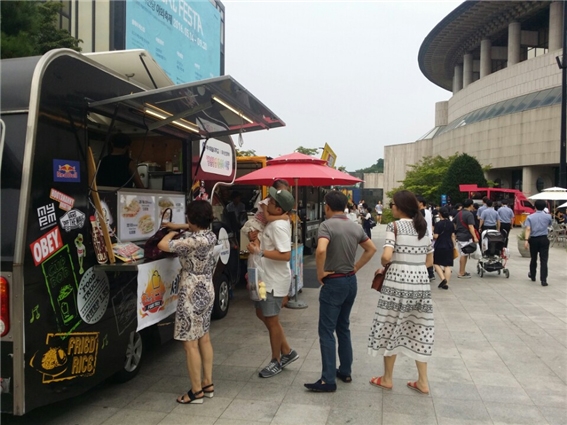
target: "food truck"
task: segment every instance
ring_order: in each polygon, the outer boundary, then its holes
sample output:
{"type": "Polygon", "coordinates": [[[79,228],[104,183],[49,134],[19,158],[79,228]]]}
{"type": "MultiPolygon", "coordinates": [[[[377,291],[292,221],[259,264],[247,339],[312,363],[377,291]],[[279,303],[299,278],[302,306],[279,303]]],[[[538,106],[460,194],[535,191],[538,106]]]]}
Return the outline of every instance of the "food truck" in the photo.
{"type": "MultiPolygon", "coordinates": [[[[88,56],[66,49],[55,49],[40,57],[3,60],[1,64],[1,125],[0,150],[1,184],[0,366],[1,411],[20,416],[35,408],[81,394],[111,376],[125,381],[138,373],[144,354],[144,345],[148,337],[166,337],[177,295],[179,259],[165,258],[151,262],[134,258],[137,250],[159,229],[164,210],[170,208],[168,221],[185,222],[185,204],[194,198],[192,190],[197,188],[198,198],[207,200],[206,185],[232,183],[236,170],[235,150],[229,135],[284,126],[282,121],[232,77],[225,76],[179,85],[168,85],[165,74],[145,50],[88,56]],[[175,168],[161,176],[162,182],[147,189],[96,186],[97,163],[108,152],[107,141],[116,131],[128,134],[132,140],[132,156],[139,162],[155,162],[166,169],[173,153],[179,158],[175,168]]],[[[224,224],[212,224],[219,238],[218,263],[213,276],[216,291],[215,310],[217,317],[227,313],[228,289],[233,277],[229,268],[233,250],[238,263],[238,250],[224,224]]]]}
{"type": "Polygon", "coordinates": [[[508,200],[508,205],[514,212],[514,226],[520,226],[529,214],[533,213],[536,209],[520,190],[504,188],[480,188],[475,184],[463,184],[459,186],[461,192],[467,193],[467,196],[475,202],[481,203],[483,197],[487,197],[496,202],[497,201],[508,200]]]}

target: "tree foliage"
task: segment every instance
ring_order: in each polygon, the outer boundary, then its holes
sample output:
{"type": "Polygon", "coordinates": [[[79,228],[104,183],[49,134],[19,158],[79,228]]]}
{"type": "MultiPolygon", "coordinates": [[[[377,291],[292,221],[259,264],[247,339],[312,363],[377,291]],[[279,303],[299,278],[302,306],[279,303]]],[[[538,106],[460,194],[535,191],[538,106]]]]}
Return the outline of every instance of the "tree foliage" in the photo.
{"type": "Polygon", "coordinates": [[[356,172],[361,173],[383,173],[384,167],[384,162],[383,158],[379,158],[374,165],[373,165],[369,167],[357,170],[356,171],[356,172]]]}
{"type": "Polygon", "coordinates": [[[236,149],[236,155],[239,156],[244,157],[248,157],[257,156],[256,151],[254,150],[242,150],[236,149]]]}
{"type": "Polygon", "coordinates": [[[427,200],[432,202],[439,203],[442,192],[440,188],[449,167],[459,154],[456,154],[448,158],[444,158],[438,155],[434,157],[428,156],[423,158],[416,164],[409,165],[409,169],[404,180],[401,181],[402,185],[387,192],[387,196],[391,199],[394,193],[400,190],[407,190],[411,191],[415,194],[420,194],[427,200]]]}
{"type": "Polygon", "coordinates": [[[1,59],[41,55],[54,48],[69,48],[81,52],[79,44],[83,41],[75,39],[67,30],[58,29],[56,25],[58,14],[62,7],[60,2],[52,1],[43,2],[37,1],[3,1],[0,9],[1,31],[1,59]]]}
{"type": "Polygon", "coordinates": [[[299,146],[295,151],[306,155],[313,156],[318,154],[319,150],[319,148],[308,148],[301,146],[299,146]]]}
{"type": "Polygon", "coordinates": [[[453,204],[458,202],[462,202],[467,196],[463,193],[459,191],[459,184],[476,184],[480,187],[487,187],[488,183],[484,175],[484,171],[486,171],[487,167],[483,168],[476,158],[463,153],[455,158],[445,173],[440,189],[441,193],[446,194],[453,204]]]}

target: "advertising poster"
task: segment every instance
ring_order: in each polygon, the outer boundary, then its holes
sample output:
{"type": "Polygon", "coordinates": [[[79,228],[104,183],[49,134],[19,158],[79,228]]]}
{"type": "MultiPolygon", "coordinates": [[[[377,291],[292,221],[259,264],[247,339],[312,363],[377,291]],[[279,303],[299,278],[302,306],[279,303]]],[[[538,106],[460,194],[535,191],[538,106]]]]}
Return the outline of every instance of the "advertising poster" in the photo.
{"type": "Polygon", "coordinates": [[[138,266],[138,290],[137,299],[138,331],[159,322],[175,312],[177,305],[179,281],[180,277],[181,266],[177,257],[162,259],[138,266]]]}
{"type": "Polygon", "coordinates": [[[156,197],[151,195],[131,194],[120,194],[118,202],[119,218],[119,238],[123,241],[131,241],[147,239],[157,231],[159,227],[156,216],[156,197]]]}
{"type": "Polygon", "coordinates": [[[197,81],[219,76],[221,69],[221,57],[220,53],[221,39],[221,22],[220,13],[209,0],[199,0],[195,1],[183,0],[170,1],[154,0],[128,0],[126,4],[126,49],[145,49],[151,54],[175,84],[197,81]]]}

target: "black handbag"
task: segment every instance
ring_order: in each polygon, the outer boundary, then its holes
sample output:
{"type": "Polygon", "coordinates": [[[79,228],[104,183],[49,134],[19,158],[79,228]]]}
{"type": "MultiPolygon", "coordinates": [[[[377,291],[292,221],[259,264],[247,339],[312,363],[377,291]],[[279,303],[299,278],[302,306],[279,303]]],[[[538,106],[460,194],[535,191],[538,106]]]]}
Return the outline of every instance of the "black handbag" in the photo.
{"type": "MultiPolygon", "coordinates": [[[[175,253],[165,252],[159,249],[157,245],[171,230],[166,227],[161,227],[158,231],[147,240],[144,245],[144,257],[149,260],[156,260],[169,257],[174,257],[177,255],[175,253]]],[[[171,208],[167,208],[163,211],[161,219],[160,224],[163,223],[164,216],[169,212],[171,218],[172,211],[171,208]]],[[[176,234],[173,239],[177,239],[181,236],[183,232],[176,234]]]]}

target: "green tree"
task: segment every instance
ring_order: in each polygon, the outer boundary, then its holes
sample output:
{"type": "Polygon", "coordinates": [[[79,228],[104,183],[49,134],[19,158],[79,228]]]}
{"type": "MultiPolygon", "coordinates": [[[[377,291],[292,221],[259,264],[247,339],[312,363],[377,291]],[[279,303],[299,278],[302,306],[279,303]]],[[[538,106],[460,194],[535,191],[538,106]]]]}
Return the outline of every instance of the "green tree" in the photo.
{"type": "Polygon", "coordinates": [[[383,173],[384,167],[384,160],[380,157],[375,164],[369,167],[357,170],[356,171],[356,172],[363,173],[383,173]]]}
{"type": "Polygon", "coordinates": [[[70,48],[77,51],[82,51],[78,44],[83,41],[75,39],[67,30],[57,29],[56,25],[58,14],[62,6],[61,2],[19,1],[2,1],[0,10],[1,40],[1,58],[11,58],[41,55],[54,48],[70,48]]]}
{"type": "Polygon", "coordinates": [[[295,151],[306,155],[313,156],[318,154],[319,150],[319,148],[308,148],[301,146],[299,146],[295,151]]]}
{"type": "Polygon", "coordinates": [[[255,150],[242,150],[236,149],[236,155],[239,156],[244,157],[248,157],[257,156],[255,150]]]}
{"type": "Polygon", "coordinates": [[[441,185],[449,167],[457,157],[458,153],[450,157],[444,158],[438,155],[434,157],[428,156],[423,158],[416,164],[409,165],[409,169],[404,180],[401,181],[402,185],[391,190],[386,195],[391,199],[394,193],[403,189],[412,191],[413,193],[422,195],[426,200],[437,203],[440,201],[441,191],[441,185]]]}
{"type": "Polygon", "coordinates": [[[481,164],[473,157],[463,153],[455,158],[447,169],[440,187],[440,192],[448,196],[453,204],[458,202],[462,202],[467,196],[459,190],[459,185],[464,184],[476,184],[480,187],[487,187],[488,184],[483,172],[486,171],[487,167],[483,170],[481,164]]]}

